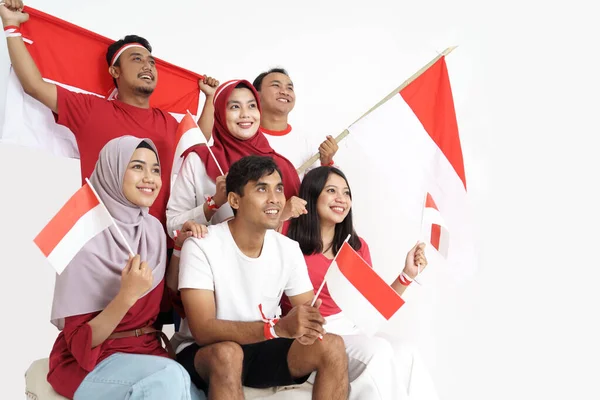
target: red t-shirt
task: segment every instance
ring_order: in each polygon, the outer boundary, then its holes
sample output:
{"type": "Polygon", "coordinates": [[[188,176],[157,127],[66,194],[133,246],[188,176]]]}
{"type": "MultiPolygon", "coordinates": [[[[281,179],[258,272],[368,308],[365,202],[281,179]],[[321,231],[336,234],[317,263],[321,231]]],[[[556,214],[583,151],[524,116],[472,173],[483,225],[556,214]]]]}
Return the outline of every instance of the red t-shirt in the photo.
{"type": "Polygon", "coordinates": [[[162,187],[156,200],[150,209],[150,213],[161,221],[164,227],[166,223],[166,216],[165,212],[170,190],[170,178],[175,145],[175,135],[178,125],[177,120],[169,113],[156,108],[145,109],[126,104],[118,100],[111,101],[92,95],[72,92],[57,85],[58,114],[56,118],[57,123],[65,126],[73,132],[79,149],[82,180],[90,177],[95,167],[100,152],[106,143],[112,139],[125,135],[132,135],[138,137],[151,139],[157,147],[161,165],[162,187]]]}
{"type": "MultiPolygon", "coordinates": [[[[65,318],[65,325],[63,330],[59,333],[49,357],[49,372],[47,376],[48,381],[57,393],[71,399],[84,378],[93,370],[98,363],[115,353],[143,354],[161,356],[168,356],[157,336],[152,334],[110,340],[106,340],[98,346],[91,348],[92,332],[88,322],[100,313],[94,312],[65,318]]],[[[129,310],[115,330],[117,332],[132,330],[154,324],[157,317],[165,283],[161,282],[156,288],[135,303],[129,310]]]]}

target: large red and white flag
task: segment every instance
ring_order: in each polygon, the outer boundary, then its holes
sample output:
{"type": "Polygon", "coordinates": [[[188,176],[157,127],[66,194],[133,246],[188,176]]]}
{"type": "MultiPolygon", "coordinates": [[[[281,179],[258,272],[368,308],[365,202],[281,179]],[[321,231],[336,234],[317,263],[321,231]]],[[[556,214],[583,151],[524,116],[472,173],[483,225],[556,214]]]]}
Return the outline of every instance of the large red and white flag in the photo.
{"type": "Polygon", "coordinates": [[[362,174],[384,174],[387,186],[394,187],[395,193],[388,214],[394,217],[386,217],[386,226],[397,226],[404,231],[411,229],[409,242],[400,244],[410,247],[422,228],[423,202],[424,193],[430,194],[443,218],[445,229],[451,233],[447,245],[446,264],[458,280],[471,276],[476,267],[476,257],[467,192],[467,182],[452,92],[445,57],[442,55],[414,80],[378,107],[349,127],[349,147],[354,154],[363,153],[367,158],[362,174]],[[368,162],[372,164],[373,172],[367,169],[368,162]]]}
{"type": "Polygon", "coordinates": [[[348,243],[344,242],[335,259],[331,264],[324,278],[326,282],[330,295],[346,316],[351,319],[362,332],[368,335],[374,335],[384,323],[392,317],[404,303],[403,299],[374,271],[348,243]]]}
{"type": "MultiPolygon", "coordinates": [[[[20,27],[26,43],[27,48],[45,80],[59,85],[72,91],[86,93],[109,99],[115,95],[115,88],[107,66],[105,56],[108,46],[115,41],[32,8],[26,6],[24,11],[30,14],[30,19],[20,27]]],[[[70,130],[56,123],[51,111],[36,100],[25,94],[12,68],[8,78],[4,116],[0,138],[4,142],[45,149],[57,155],[74,158],[80,158],[74,137],[70,130]]],[[[156,58],[156,65],[160,80],[151,98],[151,106],[160,108],[170,113],[179,121],[188,109],[197,114],[200,92],[198,85],[199,75],[156,58]]]]}
{"type": "Polygon", "coordinates": [[[426,196],[425,206],[423,212],[423,230],[424,238],[445,258],[447,258],[449,245],[449,234],[442,216],[433,198],[429,192],[426,196]]]}
{"type": "Polygon", "coordinates": [[[72,196],[35,238],[34,242],[57,272],[59,275],[64,270],[73,258],[87,242],[112,224],[112,219],[107,209],[98,199],[89,183],[86,183],[72,196]]]}

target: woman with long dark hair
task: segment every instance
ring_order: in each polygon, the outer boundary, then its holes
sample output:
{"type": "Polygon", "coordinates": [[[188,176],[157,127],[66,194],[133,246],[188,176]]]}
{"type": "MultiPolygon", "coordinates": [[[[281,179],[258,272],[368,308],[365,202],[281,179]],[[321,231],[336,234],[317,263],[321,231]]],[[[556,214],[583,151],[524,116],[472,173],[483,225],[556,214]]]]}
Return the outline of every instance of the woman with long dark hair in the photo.
{"type": "MultiPolygon", "coordinates": [[[[288,226],[284,226],[284,234],[298,242],[305,258],[315,293],[321,285],[325,275],[335,255],[350,234],[349,245],[371,266],[371,258],[367,243],[357,235],[353,225],[352,204],[352,193],[348,182],[343,172],[336,167],[322,166],[307,173],[303,180],[300,188],[299,197],[307,202],[306,206],[308,213],[291,220],[288,226]]],[[[320,311],[327,321],[325,328],[329,332],[341,335],[344,339],[349,359],[349,368],[352,398],[387,399],[409,399],[408,390],[414,373],[418,373],[420,382],[430,378],[423,368],[412,368],[409,372],[402,365],[408,355],[412,364],[418,356],[407,346],[380,336],[366,337],[343,313],[332,298],[325,284],[319,296],[322,301],[320,311]]],[[[428,265],[424,252],[425,243],[417,243],[408,253],[401,273],[390,286],[401,296],[419,272],[428,265]]],[[[281,303],[284,315],[289,309],[289,302],[284,298],[281,303]]],[[[426,398],[436,398],[433,393],[426,398]]]]}

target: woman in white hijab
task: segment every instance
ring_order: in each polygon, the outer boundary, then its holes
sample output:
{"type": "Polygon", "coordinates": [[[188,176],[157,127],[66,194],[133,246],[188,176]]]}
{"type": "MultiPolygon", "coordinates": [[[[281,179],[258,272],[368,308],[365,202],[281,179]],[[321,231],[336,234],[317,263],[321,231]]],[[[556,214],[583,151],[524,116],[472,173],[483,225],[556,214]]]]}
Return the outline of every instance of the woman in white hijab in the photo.
{"type": "Polygon", "coordinates": [[[124,136],[112,140],[102,149],[90,181],[115,221],[123,236],[112,226],[91,239],[74,258],[61,275],[57,274],[51,320],[61,330],[51,352],[48,381],[59,394],[72,399],[196,399],[205,398],[190,383],[189,375],[177,362],[171,359],[161,344],[161,333],[152,327],[159,312],[164,286],[166,255],[166,236],[159,221],[148,213],[162,186],[159,161],[156,148],[151,140],[124,136]],[[129,257],[128,244],[136,255],[129,257]]]}

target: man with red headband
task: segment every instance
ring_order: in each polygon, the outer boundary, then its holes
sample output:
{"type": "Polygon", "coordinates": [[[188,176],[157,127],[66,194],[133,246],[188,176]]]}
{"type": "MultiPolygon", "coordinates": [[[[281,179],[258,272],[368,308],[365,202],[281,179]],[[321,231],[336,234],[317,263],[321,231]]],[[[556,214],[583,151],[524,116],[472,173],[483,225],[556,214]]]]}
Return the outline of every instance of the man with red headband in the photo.
{"type": "MultiPolygon", "coordinates": [[[[79,149],[82,180],[90,176],[96,163],[100,150],[111,139],[127,134],[151,139],[157,147],[161,161],[162,189],[149,212],[156,217],[165,225],[166,220],[165,213],[167,201],[169,197],[171,166],[169,157],[174,153],[176,132],[178,125],[177,120],[166,111],[150,107],[150,98],[157,84],[158,76],[154,58],[151,53],[152,48],[146,39],[134,35],[130,35],[108,46],[106,57],[109,72],[119,92],[112,101],[92,95],[72,92],[57,85],[44,81],[34,61],[28,51],[19,32],[20,25],[28,20],[29,15],[22,12],[23,4],[21,0],[4,0],[4,5],[0,5],[0,15],[7,37],[7,45],[12,66],[25,92],[52,110],[58,124],[66,126],[73,132],[79,149]]],[[[199,87],[207,97],[199,123],[203,131],[212,129],[213,109],[212,97],[219,82],[210,78],[199,81],[199,87]]]]}

